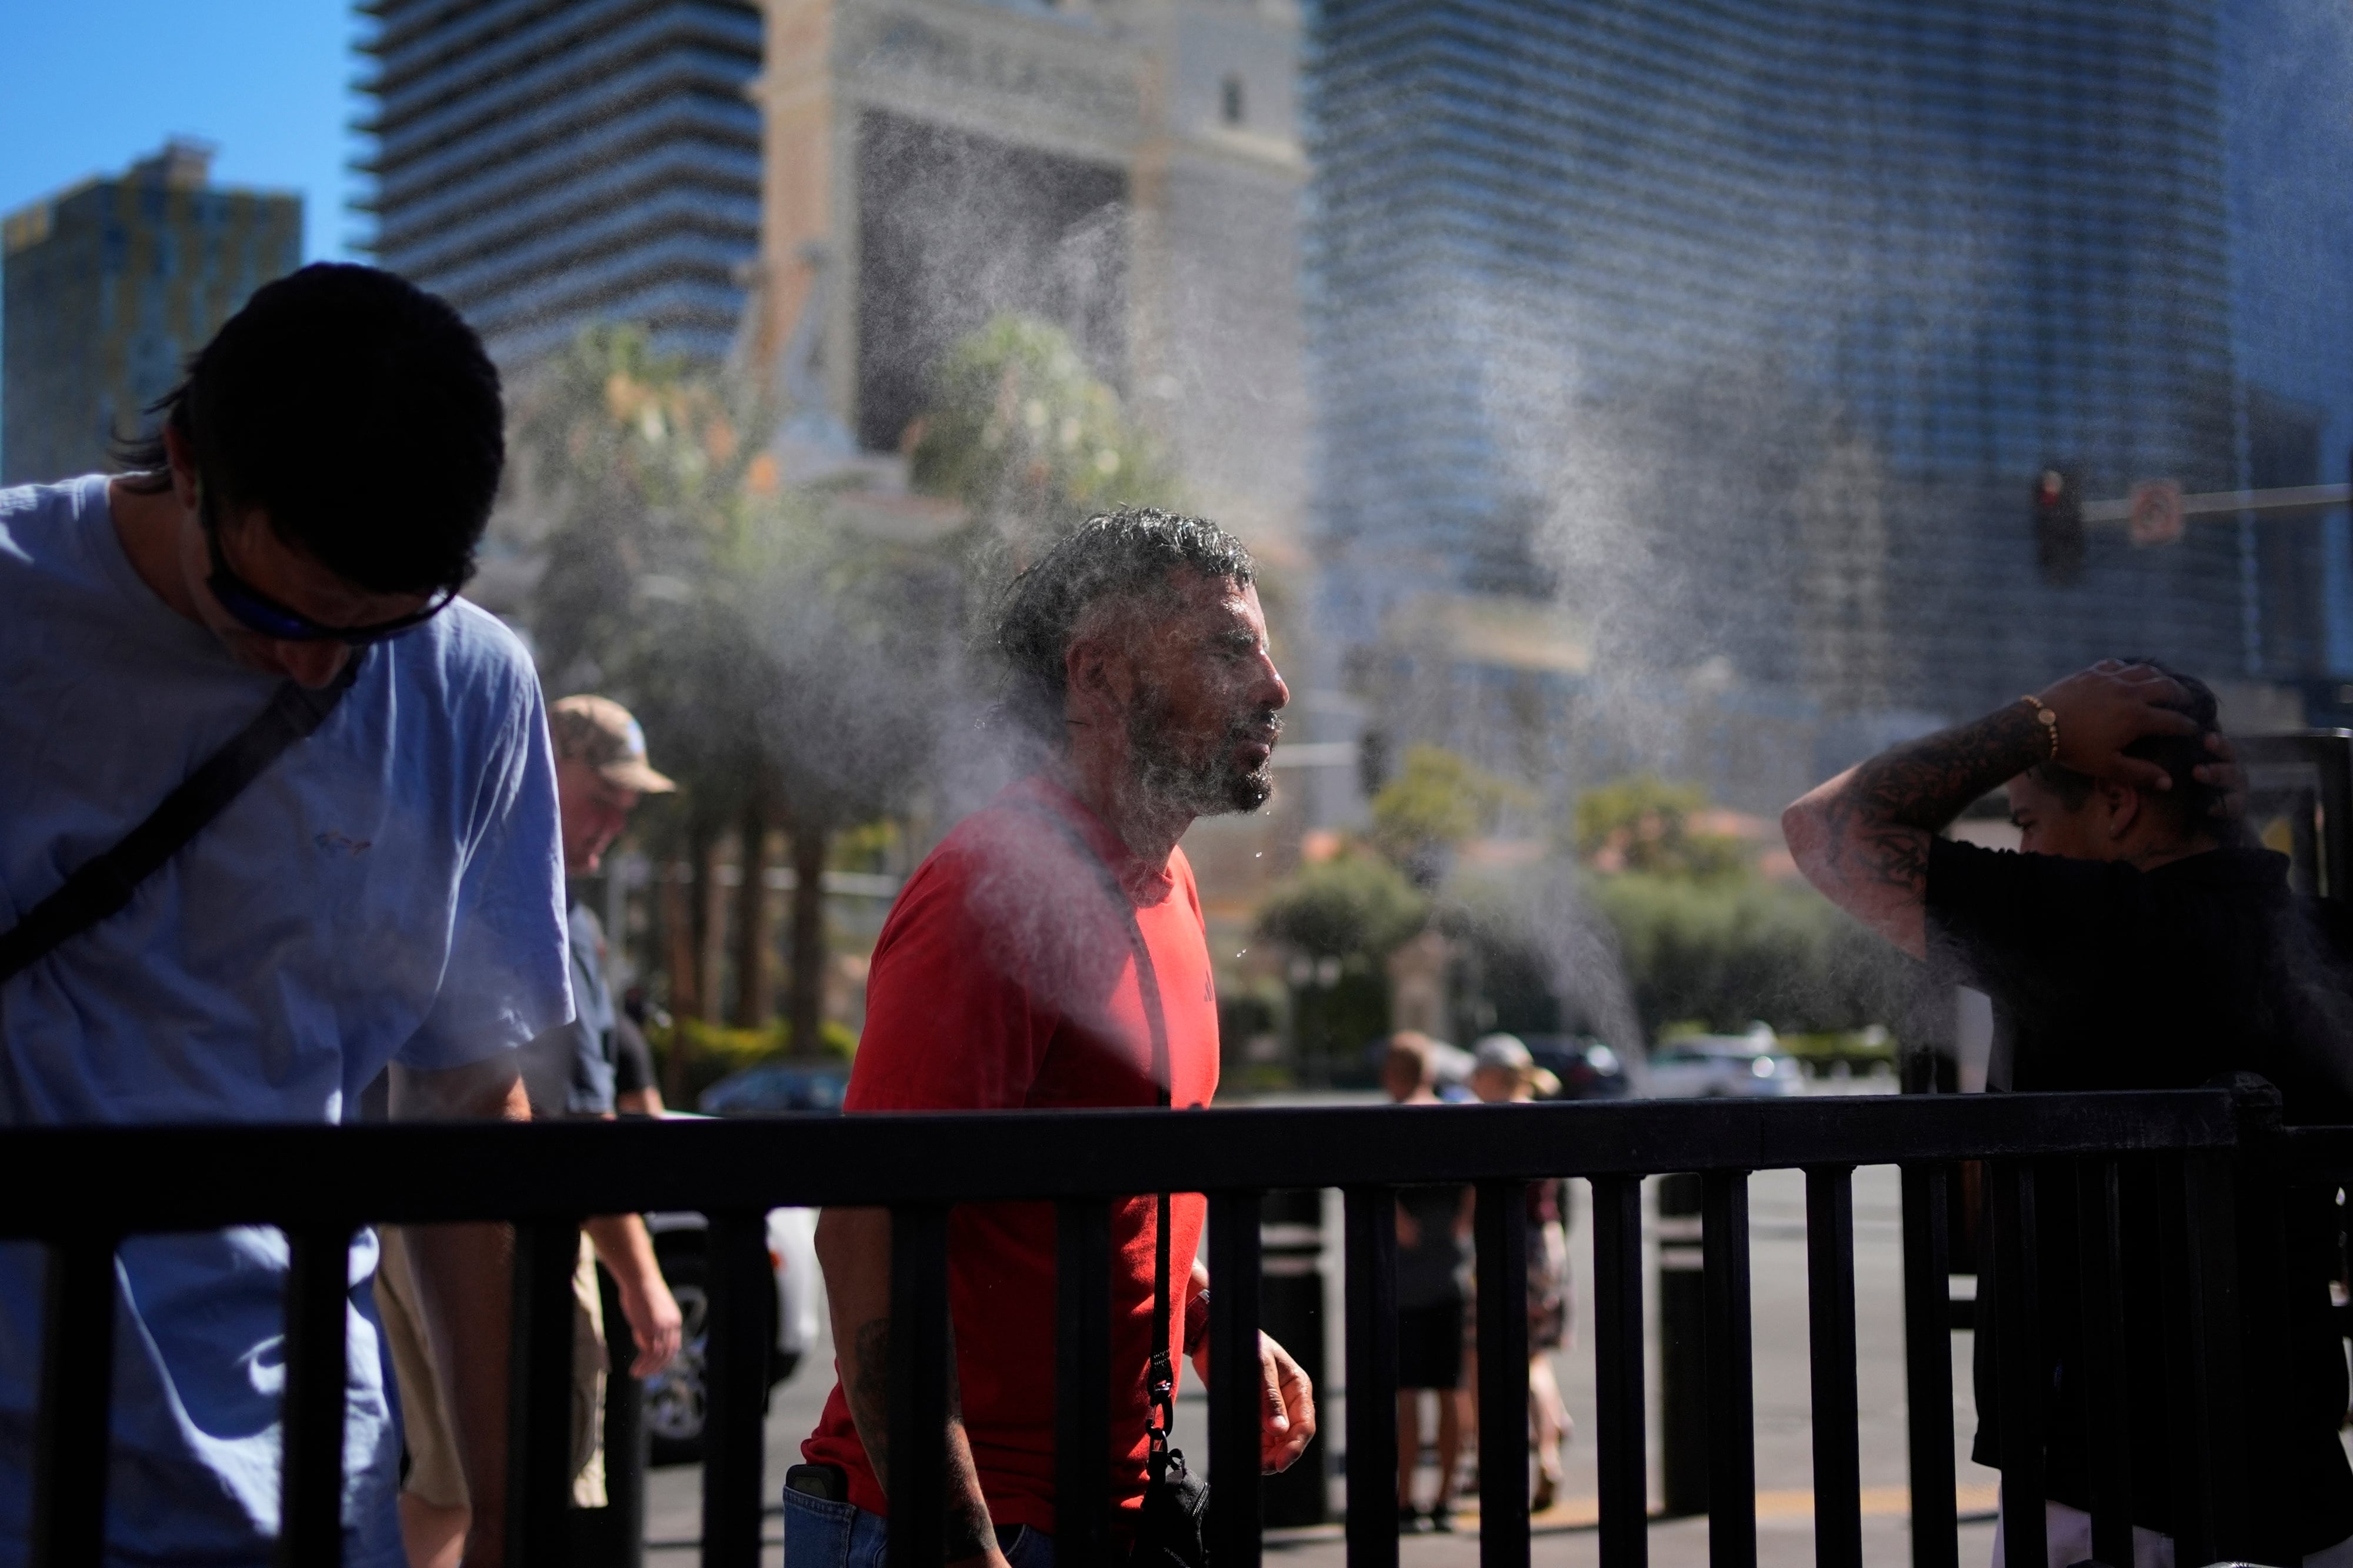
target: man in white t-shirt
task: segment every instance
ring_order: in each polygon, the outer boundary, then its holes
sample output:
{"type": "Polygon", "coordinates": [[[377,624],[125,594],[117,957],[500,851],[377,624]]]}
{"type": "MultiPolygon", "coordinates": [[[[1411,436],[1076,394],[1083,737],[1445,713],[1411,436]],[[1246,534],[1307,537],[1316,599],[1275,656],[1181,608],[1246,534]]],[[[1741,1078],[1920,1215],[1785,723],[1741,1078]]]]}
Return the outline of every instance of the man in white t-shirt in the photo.
{"type": "MultiPolygon", "coordinates": [[[[286,681],[325,689],[357,661],[349,689],[318,730],[280,754],[112,914],[60,942],[0,985],[0,1125],[336,1121],[354,1117],[359,1091],[390,1063],[396,1117],[526,1117],[514,1047],[571,1016],[554,773],[541,697],[526,651],[497,620],[454,595],[468,577],[504,461],[499,380],[474,335],[448,307],[385,272],[317,265],[263,288],[195,359],[138,472],[0,492],[0,925],[15,925],[248,724],[286,681]]],[[[275,1229],[247,1227],[208,1235],[130,1237],[119,1249],[107,1561],[265,1563],[278,1530],[286,1243],[275,1229]]],[[[501,1560],[508,1279],[498,1229],[436,1226],[414,1256],[477,1510],[469,1563],[501,1560]]],[[[364,1229],[353,1245],[344,1505],[347,1563],[395,1568],[404,1561],[393,1502],[400,1452],[370,1289],[377,1246],[364,1229]]],[[[0,1247],[0,1565],[24,1560],[41,1335],[40,1253],[0,1247]]]]}

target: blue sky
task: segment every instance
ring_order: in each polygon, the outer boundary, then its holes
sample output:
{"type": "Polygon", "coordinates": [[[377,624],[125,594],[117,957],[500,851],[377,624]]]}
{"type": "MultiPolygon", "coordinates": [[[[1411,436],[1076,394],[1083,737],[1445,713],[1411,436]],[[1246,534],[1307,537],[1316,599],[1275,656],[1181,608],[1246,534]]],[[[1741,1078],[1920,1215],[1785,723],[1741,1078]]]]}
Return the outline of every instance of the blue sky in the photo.
{"type": "Polygon", "coordinates": [[[347,126],[362,106],[349,89],[362,61],[350,50],[358,22],[343,0],[0,0],[0,60],[7,61],[6,86],[0,89],[0,213],[91,174],[118,172],[174,133],[194,135],[217,144],[215,176],[220,183],[299,189],[305,197],[306,260],[343,257],[364,219],[343,210],[355,182],[344,166],[358,147],[347,126]]]}

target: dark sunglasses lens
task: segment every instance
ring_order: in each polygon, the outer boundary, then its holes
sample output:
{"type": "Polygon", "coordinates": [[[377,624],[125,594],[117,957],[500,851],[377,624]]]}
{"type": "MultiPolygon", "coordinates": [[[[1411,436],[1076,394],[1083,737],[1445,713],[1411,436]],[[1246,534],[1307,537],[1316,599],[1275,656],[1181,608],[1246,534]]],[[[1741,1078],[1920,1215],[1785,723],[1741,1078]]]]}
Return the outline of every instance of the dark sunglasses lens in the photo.
{"type": "Polygon", "coordinates": [[[209,584],[215,598],[240,623],[252,631],[277,640],[311,640],[333,634],[304,618],[256,597],[233,580],[216,573],[209,584]]]}

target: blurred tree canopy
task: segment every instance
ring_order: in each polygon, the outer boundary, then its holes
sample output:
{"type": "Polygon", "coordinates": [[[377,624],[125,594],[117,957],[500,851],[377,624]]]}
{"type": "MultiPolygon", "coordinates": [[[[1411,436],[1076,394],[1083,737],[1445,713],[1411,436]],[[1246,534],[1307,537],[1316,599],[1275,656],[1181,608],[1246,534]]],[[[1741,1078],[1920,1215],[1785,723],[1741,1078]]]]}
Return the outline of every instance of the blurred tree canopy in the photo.
{"type": "Polygon", "coordinates": [[[1646,1034],[1686,1021],[1733,1031],[1760,1019],[1787,1033],[1844,1030],[1901,1019],[1911,978],[1902,957],[1804,883],[1772,881],[1757,873],[1752,856],[1736,838],[1694,830],[1692,823],[1709,807],[1704,789],[1643,773],[1586,791],[1574,807],[1573,841],[1584,868],[1584,896],[1615,931],[1624,981],[1646,1034]]]}
{"type": "MultiPolygon", "coordinates": [[[[739,836],[736,1024],[754,1028],[767,1022],[766,854],[773,827],[791,833],[796,879],[790,994],[793,1040],[818,1039],[825,945],[822,881],[829,837],[897,808],[922,777],[936,731],[937,672],[954,655],[953,617],[926,612],[929,600],[953,599],[953,565],[860,536],[820,496],[781,485],[775,459],[744,434],[770,429],[774,411],[708,371],[655,351],[640,327],[592,326],[533,380],[517,425],[524,479],[546,520],[545,562],[531,613],[545,666],[564,690],[596,689],[629,705],[648,729],[656,763],[681,783],[682,826],[700,879],[712,876],[715,841],[732,825],[739,836]]],[[[695,900],[692,954],[673,948],[670,970],[684,1013],[710,1017],[718,999],[700,994],[705,900],[695,900]]]]}
{"type": "Polygon", "coordinates": [[[1381,959],[1420,930],[1430,912],[1428,899],[1397,868],[1380,857],[1345,851],[1329,859],[1303,867],[1271,890],[1259,910],[1258,931],[1314,957],[1381,959]]]}
{"type": "Polygon", "coordinates": [[[1176,493],[1174,477],[1146,435],[1128,418],[1116,390],[1095,375],[1062,329],[1035,318],[1002,312],[953,345],[935,370],[934,396],[909,432],[910,481],[919,490],[960,500],[1022,560],[1092,514],[1124,503],[1169,504],[1176,493]]]}
{"type": "Polygon", "coordinates": [[[1381,788],[1371,802],[1373,843],[1424,889],[1433,888],[1442,877],[1447,855],[1493,822],[1508,807],[1529,805],[1533,797],[1520,786],[1482,771],[1457,753],[1435,744],[1417,743],[1407,748],[1398,774],[1381,788]]]}
{"type": "Polygon", "coordinates": [[[1638,1015],[1651,1037],[1671,1023],[1697,1022],[1715,1030],[1736,1031],[1759,1019],[1784,1032],[1817,1033],[1901,1021],[1910,982],[1906,960],[1806,885],[1771,882],[1750,875],[1699,879],[1684,876],[1630,872],[1590,879],[1588,896],[1617,933],[1623,973],[1638,1015]]]}
{"type": "Polygon", "coordinates": [[[1700,785],[1670,784],[1646,772],[1583,792],[1575,803],[1573,830],[1578,858],[1604,873],[1629,871],[1675,877],[1709,878],[1735,875],[1746,869],[1748,859],[1736,838],[1694,831],[1690,823],[1707,807],[1707,795],[1700,785]]]}

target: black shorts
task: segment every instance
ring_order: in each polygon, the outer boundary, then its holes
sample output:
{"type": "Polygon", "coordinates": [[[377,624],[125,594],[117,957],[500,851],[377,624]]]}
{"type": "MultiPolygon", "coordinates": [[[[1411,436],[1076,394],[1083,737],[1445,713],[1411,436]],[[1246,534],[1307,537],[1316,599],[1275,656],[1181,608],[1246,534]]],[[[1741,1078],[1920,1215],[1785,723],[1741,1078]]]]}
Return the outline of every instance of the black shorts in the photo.
{"type": "Polygon", "coordinates": [[[1398,1317],[1398,1385],[1400,1390],[1454,1389],[1461,1383],[1464,1341],[1464,1303],[1458,1300],[1430,1305],[1400,1309],[1398,1317]]]}

